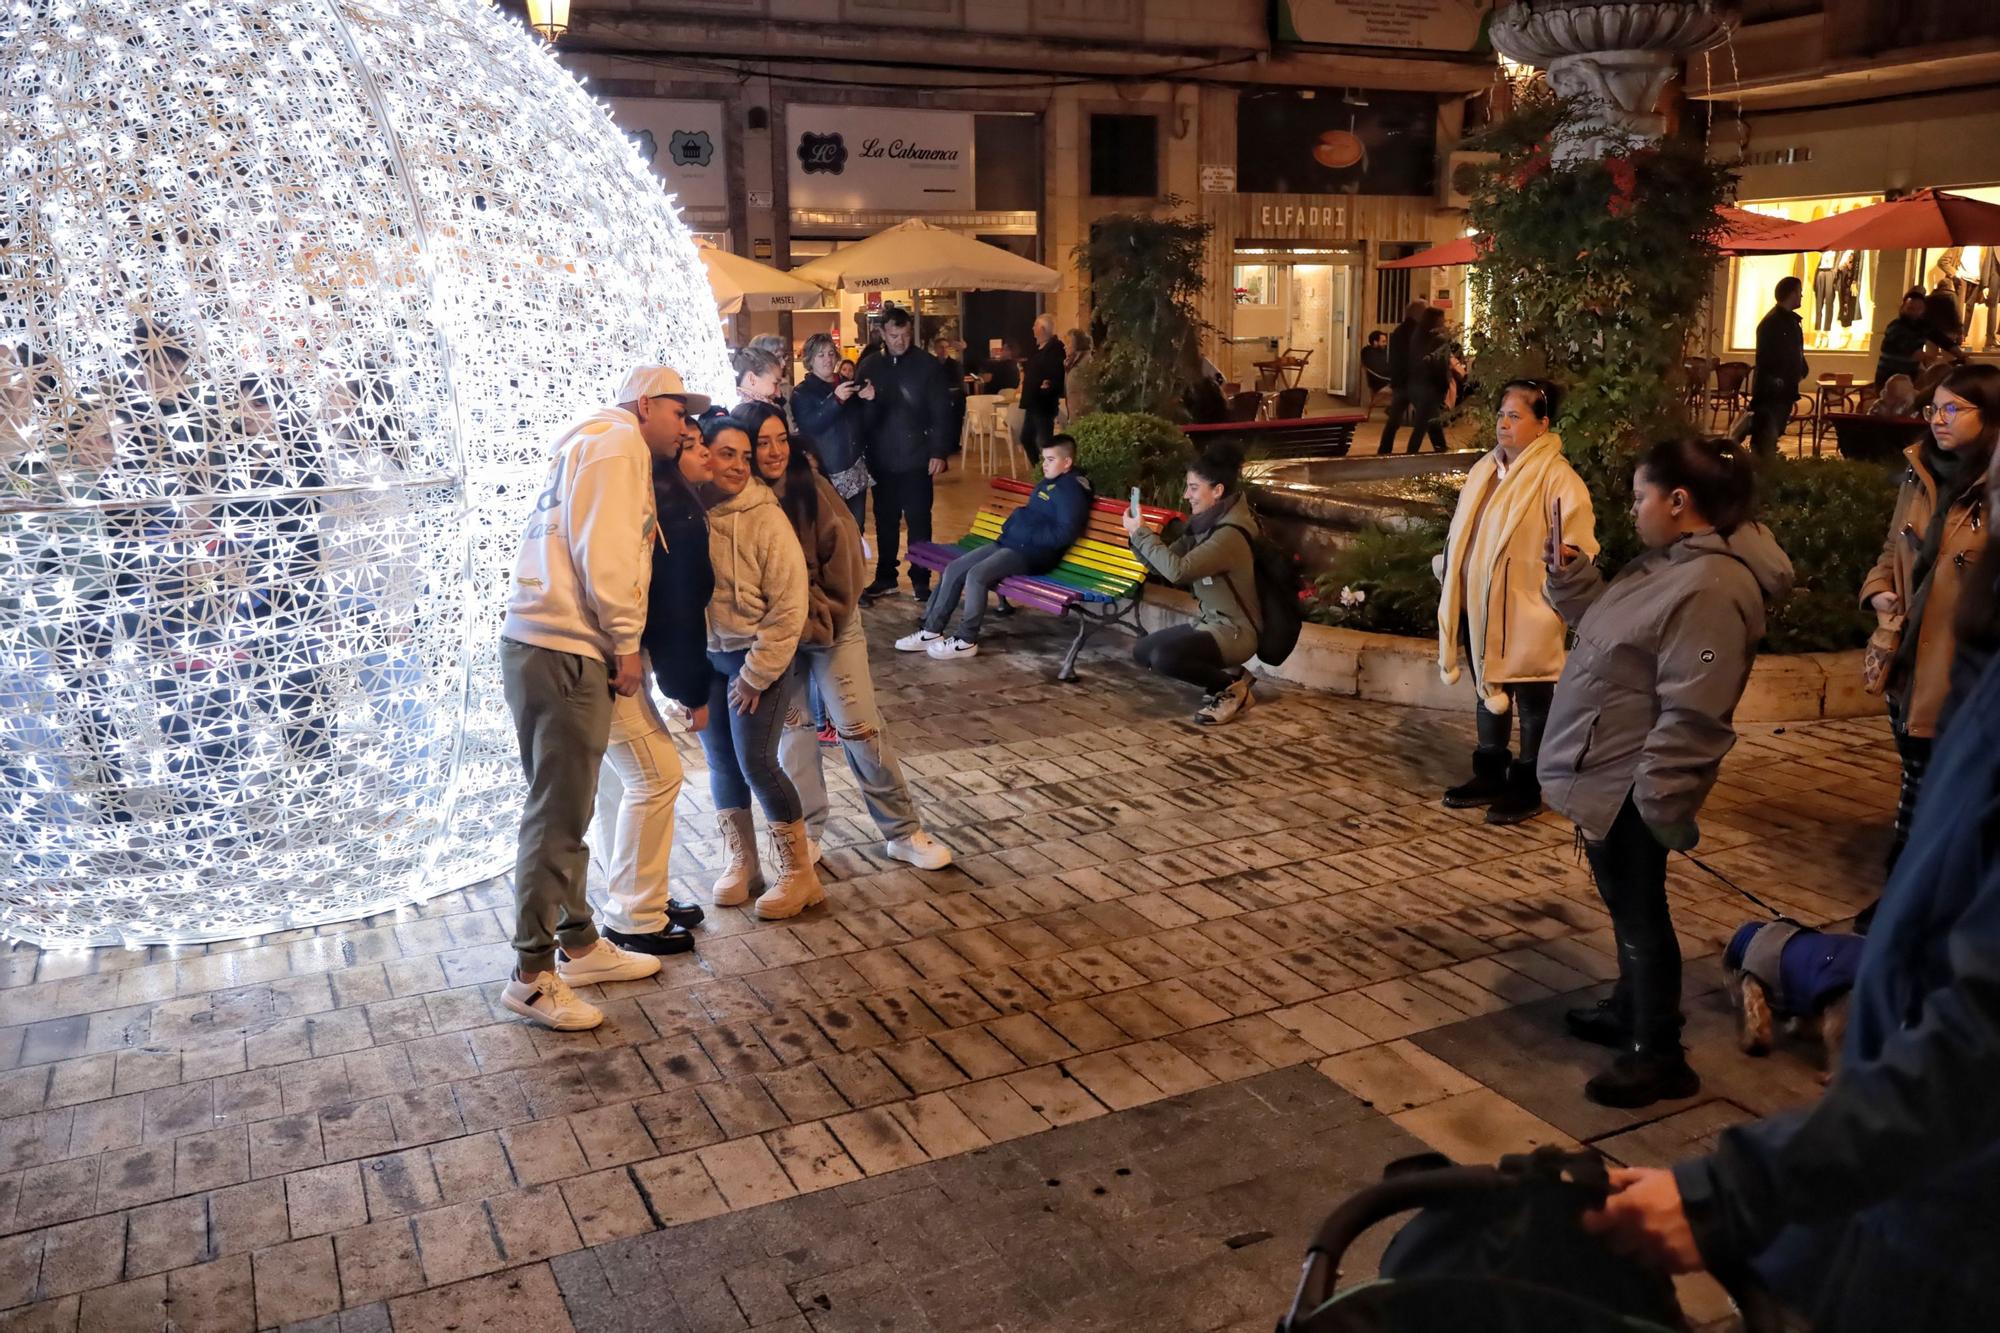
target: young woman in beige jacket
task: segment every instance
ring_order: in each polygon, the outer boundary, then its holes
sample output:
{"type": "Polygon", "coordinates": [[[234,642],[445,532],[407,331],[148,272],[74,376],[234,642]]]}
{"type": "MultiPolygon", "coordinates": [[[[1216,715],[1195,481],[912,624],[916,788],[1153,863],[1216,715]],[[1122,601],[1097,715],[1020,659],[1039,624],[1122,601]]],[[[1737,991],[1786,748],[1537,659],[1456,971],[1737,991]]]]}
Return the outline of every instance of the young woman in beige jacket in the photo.
{"type": "Polygon", "coordinates": [[[1543,554],[1559,514],[1563,540],[1594,560],[1598,551],[1589,491],[1563,455],[1561,437],[1549,428],[1554,409],[1548,385],[1523,379],[1502,386],[1496,424],[1496,447],[1473,466],[1458,501],[1445,550],[1433,564],[1442,585],[1438,614],[1440,672],[1446,684],[1455,684],[1468,663],[1477,695],[1477,737],[1472,778],[1445,791],[1443,804],[1450,808],[1487,807],[1486,823],[1500,825],[1525,821],[1543,809],[1535,765],[1556,682],[1565,664],[1567,629],[1544,595],[1543,554]],[[1520,742],[1518,757],[1508,747],[1518,714],[1520,742]]]}

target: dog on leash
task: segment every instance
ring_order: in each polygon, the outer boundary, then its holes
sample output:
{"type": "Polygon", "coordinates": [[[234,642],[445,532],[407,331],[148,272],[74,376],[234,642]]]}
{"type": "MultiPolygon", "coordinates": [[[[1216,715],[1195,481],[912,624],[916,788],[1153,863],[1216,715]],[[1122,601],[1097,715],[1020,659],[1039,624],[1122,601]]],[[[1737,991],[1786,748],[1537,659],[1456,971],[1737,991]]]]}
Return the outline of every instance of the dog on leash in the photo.
{"type": "Polygon", "coordinates": [[[1864,937],[1821,932],[1784,919],[1744,924],[1734,935],[1723,955],[1729,990],[1738,1010],[1739,1047],[1750,1056],[1762,1056],[1772,1051],[1780,1024],[1790,1036],[1816,1031],[1825,1053],[1821,1082],[1827,1081],[1835,1071],[1847,1021],[1848,1001],[1865,943],[1864,937]]]}

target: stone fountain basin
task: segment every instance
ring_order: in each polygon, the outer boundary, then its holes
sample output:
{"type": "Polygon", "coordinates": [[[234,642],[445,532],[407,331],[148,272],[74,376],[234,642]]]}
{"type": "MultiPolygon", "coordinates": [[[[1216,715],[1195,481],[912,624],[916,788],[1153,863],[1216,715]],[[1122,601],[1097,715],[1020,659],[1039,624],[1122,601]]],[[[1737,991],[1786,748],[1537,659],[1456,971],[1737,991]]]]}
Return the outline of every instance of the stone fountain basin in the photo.
{"type": "Polygon", "coordinates": [[[1274,540],[1298,553],[1307,577],[1316,577],[1326,570],[1334,555],[1366,527],[1400,528],[1449,518],[1449,511],[1419,479],[1445,474],[1463,475],[1483,454],[1478,450],[1459,450],[1444,453],[1326,456],[1253,461],[1245,465],[1245,482],[1261,523],[1274,540]]]}

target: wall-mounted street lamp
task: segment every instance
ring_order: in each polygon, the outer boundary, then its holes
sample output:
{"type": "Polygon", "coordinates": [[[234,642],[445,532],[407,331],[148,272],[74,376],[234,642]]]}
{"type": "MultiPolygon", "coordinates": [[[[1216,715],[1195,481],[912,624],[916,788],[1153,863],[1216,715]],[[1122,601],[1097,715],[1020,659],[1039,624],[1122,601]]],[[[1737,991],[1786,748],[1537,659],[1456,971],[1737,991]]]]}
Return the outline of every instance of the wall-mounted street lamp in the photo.
{"type": "Polygon", "coordinates": [[[525,0],[530,25],[544,40],[552,45],[565,35],[569,28],[570,0],[525,0]]]}

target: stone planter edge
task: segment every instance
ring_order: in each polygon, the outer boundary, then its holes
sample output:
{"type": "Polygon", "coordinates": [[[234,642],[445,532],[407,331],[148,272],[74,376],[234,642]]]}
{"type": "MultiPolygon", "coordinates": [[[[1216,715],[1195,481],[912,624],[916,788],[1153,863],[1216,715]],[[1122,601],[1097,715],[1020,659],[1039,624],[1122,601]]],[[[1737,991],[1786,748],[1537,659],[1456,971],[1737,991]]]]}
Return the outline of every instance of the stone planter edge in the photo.
{"type": "MultiPolygon", "coordinates": [[[[1446,686],[1438,675],[1435,642],[1406,636],[1361,632],[1307,622],[1296,649],[1283,665],[1274,667],[1253,659],[1249,666],[1260,677],[1370,701],[1467,712],[1475,705],[1469,673],[1462,673],[1458,685],[1446,686]]],[[[1735,719],[1743,723],[1776,724],[1877,716],[1884,709],[1881,699],[1867,695],[1861,685],[1861,651],[1759,656],[1735,719]]],[[[1192,597],[1177,589],[1148,584],[1138,613],[1148,631],[1190,621],[1196,608],[1192,597]]]]}

